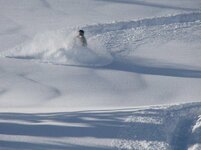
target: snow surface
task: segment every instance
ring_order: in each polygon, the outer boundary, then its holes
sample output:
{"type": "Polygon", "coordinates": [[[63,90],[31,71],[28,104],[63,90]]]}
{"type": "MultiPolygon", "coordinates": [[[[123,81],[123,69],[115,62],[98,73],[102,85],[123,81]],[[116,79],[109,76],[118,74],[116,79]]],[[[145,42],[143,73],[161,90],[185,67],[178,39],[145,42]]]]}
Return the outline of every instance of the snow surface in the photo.
{"type": "Polygon", "coordinates": [[[201,106],[200,102],[201,96],[201,0],[195,0],[72,0],[0,0],[0,107],[0,149],[6,150],[19,149],[49,149],[88,150],[93,149],[101,150],[105,149],[160,150],[201,150],[201,126],[200,117],[201,106]],[[88,46],[87,48],[76,47],[73,41],[79,29],[85,30],[88,46]]]}
{"type": "Polygon", "coordinates": [[[108,150],[112,149],[133,150],[199,150],[200,148],[201,126],[198,127],[197,114],[201,113],[201,103],[192,103],[190,104],[184,104],[169,106],[156,106],[140,108],[124,109],[97,110],[91,111],[64,112],[56,113],[0,113],[0,149],[32,149],[36,150],[45,149],[53,149],[57,150],[61,149],[78,150],[108,150]]]}

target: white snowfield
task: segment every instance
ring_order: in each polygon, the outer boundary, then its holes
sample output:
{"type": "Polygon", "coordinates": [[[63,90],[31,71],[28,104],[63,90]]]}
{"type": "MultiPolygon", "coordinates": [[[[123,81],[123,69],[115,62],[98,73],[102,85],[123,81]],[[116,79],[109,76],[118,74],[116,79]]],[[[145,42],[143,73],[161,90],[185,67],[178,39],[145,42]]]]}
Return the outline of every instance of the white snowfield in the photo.
{"type": "Polygon", "coordinates": [[[110,149],[133,150],[201,150],[201,0],[195,0],[64,0],[0,0],[0,150],[42,150],[46,149],[51,150],[105,150],[110,149]],[[79,29],[84,29],[88,44],[87,48],[74,47],[74,39],[79,29]]]}

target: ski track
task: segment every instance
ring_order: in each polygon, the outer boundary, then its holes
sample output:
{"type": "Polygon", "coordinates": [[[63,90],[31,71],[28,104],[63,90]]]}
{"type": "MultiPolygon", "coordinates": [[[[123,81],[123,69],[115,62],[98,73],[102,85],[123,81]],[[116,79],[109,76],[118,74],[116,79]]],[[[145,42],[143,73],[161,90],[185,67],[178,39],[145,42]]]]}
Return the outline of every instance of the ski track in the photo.
{"type": "MultiPolygon", "coordinates": [[[[84,27],[79,27],[86,30],[89,43],[89,46],[92,42],[91,50],[95,49],[97,52],[106,49],[106,54],[104,54],[102,60],[107,59],[113,55],[109,63],[97,65],[100,67],[103,66],[108,66],[108,69],[116,69],[115,66],[119,65],[124,67],[119,68],[129,68],[129,70],[132,70],[132,66],[139,65],[135,71],[138,72],[138,70],[146,70],[147,68],[143,69],[143,65],[135,64],[131,63],[127,58],[129,56],[135,57],[134,53],[138,50],[138,48],[148,43],[152,43],[158,41],[161,43],[165,43],[174,39],[181,39],[184,41],[188,42],[189,40],[194,41],[201,39],[201,34],[197,33],[189,39],[188,35],[197,31],[200,31],[201,25],[201,12],[194,12],[192,13],[180,14],[172,16],[161,17],[155,18],[149,18],[140,20],[123,22],[117,22],[109,24],[88,25],[84,27]],[[100,48],[97,48],[98,45],[100,48]],[[126,67],[124,66],[126,63],[126,67]]],[[[39,49],[35,52],[28,54],[26,45],[25,44],[25,50],[21,52],[27,54],[27,55],[21,57],[18,51],[10,51],[6,54],[1,55],[9,58],[26,59],[28,60],[31,59],[41,60],[41,62],[47,62],[59,65],[63,57],[58,57],[59,51],[63,48],[61,47],[55,46],[59,49],[54,50],[55,52],[51,49],[48,52],[49,45],[47,45],[47,50],[39,49]],[[54,59],[57,58],[58,62],[54,59]]],[[[168,70],[178,65],[176,64],[170,68],[166,70],[159,70],[159,72],[164,72],[163,76],[164,75],[173,76],[175,75],[170,73],[176,70],[168,70]]],[[[79,65],[79,61],[77,64],[76,62],[78,58],[75,58],[75,64],[66,58],[67,59],[66,64],[62,61],[61,65],[79,65]]],[[[183,69],[182,75],[188,77],[189,73],[194,75],[193,71],[189,70],[189,71],[182,68],[178,72],[178,73],[183,69]]],[[[157,74],[158,70],[154,70],[155,66],[149,66],[151,71],[149,71],[146,73],[157,74]]],[[[198,69],[194,77],[201,77],[198,69]]],[[[40,38],[45,41],[49,41],[41,37],[48,38],[42,34],[40,38]]],[[[87,67],[93,66],[93,64],[81,64],[87,67]]],[[[57,36],[64,37],[63,35],[59,35],[57,31],[56,34],[57,36]]],[[[72,52],[67,51],[67,55],[71,55],[72,52]]],[[[51,41],[56,43],[58,37],[55,37],[55,41],[51,41]]],[[[30,50],[33,46],[37,47],[37,45],[30,45],[30,50]]],[[[158,68],[164,68],[164,66],[156,66],[158,68]]],[[[145,73],[147,72],[141,71],[139,73],[145,73]]],[[[99,58],[96,56],[94,56],[94,59],[99,58]]],[[[101,53],[96,55],[102,55],[101,53]]]]}
{"type": "Polygon", "coordinates": [[[49,100],[54,99],[62,95],[62,94],[59,89],[56,88],[42,83],[33,79],[29,78],[28,75],[24,74],[19,74],[20,77],[34,84],[36,84],[43,87],[48,89],[50,92],[48,93],[52,93],[45,99],[49,100]]]}
{"type": "Polygon", "coordinates": [[[194,133],[192,129],[195,125],[197,120],[199,122],[198,116],[201,112],[201,103],[197,103],[193,104],[187,104],[178,106],[174,106],[163,108],[158,107],[149,109],[141,110],[134,111],[132,115],[125,120],[129,125],[124,130],[120,131],[119,139],[113,141],[113,146],[120,150],[190,150],[190,146],[191,147],[198,145],[196,144],[201,142],[200,135],[200,126],[197,127],[197,133],[194,133]]]}
{"type": "Polygon", "coordinates": [[[185,23],[194,22],[199,20],[200,22],[201,18],[201,13],[199,12],[191,12],[193,13],[178,14],[178,15],[162,17],[150,18],[133,21],[118,22],[107,24],[90,25],[82,28],[85,30],[86,30],[92,35],[102,34],[107,32],[123,30],[135,28],[140,27],[158,26],[161,25],[168,25],[178,23],[185,23]]]}
{"type": "MultiPolygon", "coordinates": [[[[193,27],[197,27],[201,28],[201,13],[197,13],[181,14],[173,16],[162,17],[156,18],[145,19],[134,21],[123,22],[119,22],[115,23],[90,26],[84,28],[89,34],[89,38],[92,42],[97,41],[101,41],[103,46],[104,44],[106,48],[113,56],[124,54],[123,56],[131,54],[139,48],[142,44],[154,42],[154,40],[158,37],[162,38],[160,42],[166,42],[176,38],[181,38],[185,39],[186,35],[186,31],[190,33],[192,31],[187,31],[193,27]],[[170,34],[172,36],[166,36],[170,34]],[[130,47],[136,47],[134,49],[130,47]]],[[[196,39],[197,37],[193,37],[195,38],[190,40],[196,39]]],[[[198,39],[201,37],[198,35],[198,39]]]]}

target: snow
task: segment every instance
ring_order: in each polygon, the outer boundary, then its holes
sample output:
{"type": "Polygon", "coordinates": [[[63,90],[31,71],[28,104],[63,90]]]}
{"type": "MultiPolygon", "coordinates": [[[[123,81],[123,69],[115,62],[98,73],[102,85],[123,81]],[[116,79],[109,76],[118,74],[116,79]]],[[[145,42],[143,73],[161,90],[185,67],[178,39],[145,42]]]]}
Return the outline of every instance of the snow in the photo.
{"type": "Polygon", "coordinates": [[[61,32],[49,32],[37,35],[34,38],[31,42],[24,45],[17,46],[17,47],[12,50],[2,53],[2,57],[14,58],[25,59],[35,59],[40,60],[40,62],[52,63],[55,64],[61,65],[94,66],[103,66],[108,64],[112,62],[112,56],[101,47],[95,47],[90,45],[87,47],[82,47],[77,44],[80,44],[76,42],[76,37],[78,33],[75,31],[71,33],[66,34],[68,33],[63,32],[59,31],[61,32]]]}
{"type": "Polygon", "coordinates": [[[199,116],[199,118],[196,122],[196,123],[193,127],[192,132],[197,132],[195,131],[201,127],[201,116],[199,116]]]}
{"type": "Polygon", "coordinates": [[[0,148],[3,149],[76,149],[128,149],[151,150],[153,149],[158,150],[165,149],[163,150],[176,149],[199,149],[200,131],[196,133],[191,131],[197,119],[197,114],[201,114],[200,103],[191,103],[187,104],[183,104],[162,106],[150,106],[142,108],[139,107],[130,109],[118,109],[102,110],[84,111],[70,112],[48,113],[0,113],[0,119],[0,148]]]}
{"type": "Polygon", "coordinates": [[[201,83],[201,4],[201,0],[165,0],[161,1],[155,0],[55,0],[0,0],[0,137],[0,149],[10,150],[15,149],[36,149],[101,150],[111,149],[154,150],[201,150],[201,112],[200,95],[201,83]],[[88,47],[84,48],[75,46],[74,39],[79,29],[85,30],[88,47]]]}

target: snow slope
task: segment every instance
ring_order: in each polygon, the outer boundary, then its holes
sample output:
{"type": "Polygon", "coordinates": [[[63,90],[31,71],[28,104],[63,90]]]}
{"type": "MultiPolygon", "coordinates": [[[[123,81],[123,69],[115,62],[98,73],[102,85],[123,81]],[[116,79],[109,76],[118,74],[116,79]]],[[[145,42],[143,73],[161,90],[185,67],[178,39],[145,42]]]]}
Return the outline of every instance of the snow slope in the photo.
{"type": "Polygon", "coordinates": [[[118,109],[86,111],[51,113],[0,113],[0,149],[18,150],[19,149],[30,149],[39,150],[44,149],[53,150],[61,150],[65,149],[74,150],[109,150],[113,149],[132,150],[198,150],[201,148],[200,139],[200,133],[201,129],[199,116],[197,114],[201,113],[201,103],[194,103],[190,104],[169,106],[161,106],[126,109],[118,109]]]}
{"type": "Polygon", "coordinates": [[[8,85],[2,86],[1,106],[7,110],[16,106],[21,108],[34,107],[40,107],[41,110],[48,108],[60,110],[62,106],[67,110],[71,109],[76,110],[88,108],[94,109],[96,107],[101,108],[122,107],[145,105],[167,104],[172,103],[199,101],[201,97],[200,93],[201,85],[200,57],[201,37],[201,12],[195,12],[163,17],[158,17],[133,21],[119,22],[108,24],[89,25],[82,27],[88,34],[89,49],[74,49],[72,46],[72,40],[76,32],[67,30],[46,32],[35,36],[32,40],[1,53],[2,59],[0,60],[2,65],[8,68],[2,67],[6,78],[0,78],[8,85]],[[17,103],[13,102],[18,98],[17,103]]]}
{"type": "Polygon", "coordinates": [[[153,0],[32,0],[0,0],[0,107],[0,149],[73,149],[77,150],[84,149],[150,149],[195,150],[201,147],[200,117],[201,61],[201,0],[165,0],[161,1],[153,0]],[[73,41],[78,29],[84,29],[88,43],[88,48],[73,48],[73,41]]]}

